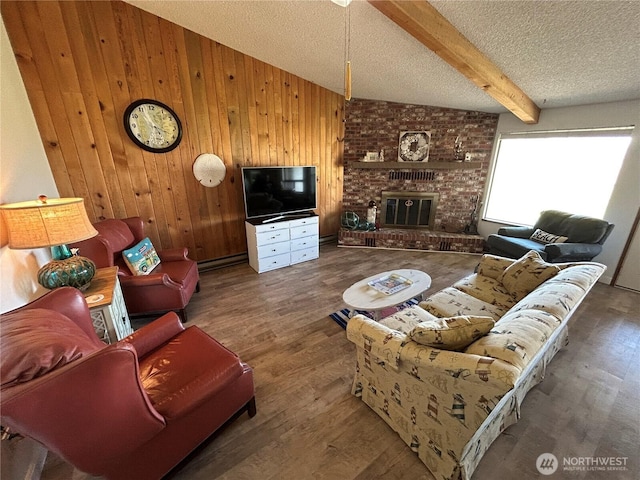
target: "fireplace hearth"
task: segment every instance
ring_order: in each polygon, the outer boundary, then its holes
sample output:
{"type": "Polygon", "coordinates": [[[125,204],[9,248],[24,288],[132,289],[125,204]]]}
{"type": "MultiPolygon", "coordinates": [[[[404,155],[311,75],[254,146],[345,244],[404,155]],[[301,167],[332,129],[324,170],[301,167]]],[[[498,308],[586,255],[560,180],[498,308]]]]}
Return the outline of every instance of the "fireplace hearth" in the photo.
{"type": "Polygon", "coordinates": [[[411,250],[440,251],[483,254],[485,247],[485,242],[482,236],[469,234],[451,233],[422,229],[384,228],[374,231],[349,230],[341,227],[338,236],[338,245],[345,247],[357,247],[380,248],[411,250]]]}

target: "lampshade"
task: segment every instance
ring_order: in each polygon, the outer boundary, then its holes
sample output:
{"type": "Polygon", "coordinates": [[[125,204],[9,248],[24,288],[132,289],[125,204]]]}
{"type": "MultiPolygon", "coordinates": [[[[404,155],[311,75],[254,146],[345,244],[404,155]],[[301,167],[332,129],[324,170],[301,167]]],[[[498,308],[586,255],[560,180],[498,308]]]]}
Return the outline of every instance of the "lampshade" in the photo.
{"type": "Polygon", "coordinates": [[[72,286],[83,290],[88,288],[96,270],[95,265],[90,259],[72,254],[66,244],[85,240],[99,234],[88,219],[82,198],[67,198],[49,199],[45,196],[40,196],[38,200],[10,204],[0,205],[8,232],[9,248],[16,249],[28,249],[44,247],[52,247],[53,260],[42,267],[38,273],[38,280],[40,284],[49,289],[65,286],[72,286]]]}
{"type": "Polygon", "coordinates": [[[55,246],[85,240],[94,236],[98,233],[88,219],[82,198],[65,198],[49,199],[45,197],[38,200],[10,204],[0,205],[8,232],[9,240],[9,247],[13,249],[28,249],[55,246]]]}

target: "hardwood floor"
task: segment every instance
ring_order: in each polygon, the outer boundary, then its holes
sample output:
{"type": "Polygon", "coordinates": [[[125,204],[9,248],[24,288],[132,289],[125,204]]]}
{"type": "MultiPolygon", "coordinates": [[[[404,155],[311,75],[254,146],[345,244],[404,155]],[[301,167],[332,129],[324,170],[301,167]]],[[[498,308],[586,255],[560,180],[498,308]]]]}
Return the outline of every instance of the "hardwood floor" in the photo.
{"type": "MultiPolygon", "coordinates": [[[[251,419],[245,414],[202,449],[185,465],[170,476],[174,479],[283,480],[324,479],[330,480],[409,479],[433,479],[424,465],[376,414],[349,393],[355,363],[354,346],[346,339],[344,331],[327,316],[343,306],[341,294],[349,285],[365,277],[392,268],[418,268],[432,275],[432,293],[474,271],[479,255],[344,248],[323,244],[318,260],[259,275],[244,264],[206,272],[201,275],[201,292],[195,295],[188,309],[189,323],[199,326],[234,351],[254,368],[258,415],[251,419]]],[[[549,366],[545,380],[530,391],[523,404],[521,421],[507,429],[492,445],[474,474],[473,480],[517,478],[523,480],[541,477],[534,464],[540,453],[551,452],[562,462],[564,457],[627,457],[626,472],[557,472],[550,478],[593,479],[630,479],[639,477],[640,376],[637,369],[640,356],[640,295],[598,283],[570,322],[570,345],[561,351],[549,366]]],[[[42,478],[46,480],[91,479],[55,458],[48,458],[42,478]]]]}

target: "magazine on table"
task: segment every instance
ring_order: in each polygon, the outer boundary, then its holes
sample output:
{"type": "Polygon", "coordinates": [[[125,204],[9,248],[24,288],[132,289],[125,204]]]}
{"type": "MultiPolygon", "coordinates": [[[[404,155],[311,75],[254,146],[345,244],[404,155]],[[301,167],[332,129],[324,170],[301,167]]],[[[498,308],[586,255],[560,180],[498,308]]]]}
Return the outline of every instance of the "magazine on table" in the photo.
{"type": "Polygon", "coordinates": [[[412,281],[396,273],[392,273],[368,282],[369,286],[386,295],[391,295],[407,288],[412,285],[412,281]]]}

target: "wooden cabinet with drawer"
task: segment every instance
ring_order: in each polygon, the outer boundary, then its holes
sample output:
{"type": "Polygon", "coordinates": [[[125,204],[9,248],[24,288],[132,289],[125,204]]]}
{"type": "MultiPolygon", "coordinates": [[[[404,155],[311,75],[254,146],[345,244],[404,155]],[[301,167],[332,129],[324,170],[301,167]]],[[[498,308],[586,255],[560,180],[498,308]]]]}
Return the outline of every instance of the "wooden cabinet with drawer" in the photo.
{"type": "Polygon", "coordinates": [[[259,220],[251,220],[246,222],[246,228],[249,262],[250,266],[259,273],[318,258],[319,254],[319,216],[313,215],[289,220],[285,219],[271,222],[259,220]]]}
{"type": "Polygon", "coordinates": [[[89,308],[94,328],[101,339],[107,343],[113,343],[127,336],[133,332],[117,274],[118,267],[105,267],[97,270],[89,288],[84,292],[89,308]]]}

